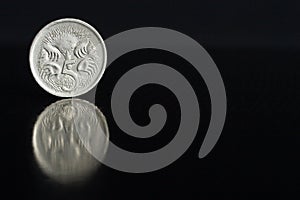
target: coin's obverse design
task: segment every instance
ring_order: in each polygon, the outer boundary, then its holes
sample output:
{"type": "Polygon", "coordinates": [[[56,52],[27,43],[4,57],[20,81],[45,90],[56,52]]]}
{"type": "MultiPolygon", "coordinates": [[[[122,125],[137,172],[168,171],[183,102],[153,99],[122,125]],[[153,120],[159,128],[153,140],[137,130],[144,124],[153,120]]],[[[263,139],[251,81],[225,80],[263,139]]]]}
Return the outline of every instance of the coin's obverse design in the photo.
{"type": "Polygon", "coordinates": [[[41,87],[50,93],[57,96],[64,97],[71,97],[78,96],[87,92],[95,86],[103,75],[106,65],[107,55],[105,45],[103,40],[97,31],[92,26],[80,20],[67,18],[54,21],[44,27],[36,36],[31,46],[30,53],[30,66],[34,77],[41,87]]]}

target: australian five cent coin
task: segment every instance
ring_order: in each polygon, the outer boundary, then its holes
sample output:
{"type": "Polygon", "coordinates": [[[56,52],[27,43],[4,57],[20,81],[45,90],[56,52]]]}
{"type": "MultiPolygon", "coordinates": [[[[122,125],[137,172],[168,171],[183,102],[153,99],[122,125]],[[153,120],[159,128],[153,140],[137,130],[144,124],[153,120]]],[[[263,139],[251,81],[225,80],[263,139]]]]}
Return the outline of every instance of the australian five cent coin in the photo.
{"type": "Polygon", "coordinates": [[[77,19],[66,18],[51,22],[40,30],[35,37],[31,46],[29,58],[31,71],[35,79],[42,88],[52,94],[61,97],[72,97],[81,95],[92,89],[98,82],[102,76],[106,66],[107,54],[104,42],[100,35],[92,26],[87,23],[77,19]]]}

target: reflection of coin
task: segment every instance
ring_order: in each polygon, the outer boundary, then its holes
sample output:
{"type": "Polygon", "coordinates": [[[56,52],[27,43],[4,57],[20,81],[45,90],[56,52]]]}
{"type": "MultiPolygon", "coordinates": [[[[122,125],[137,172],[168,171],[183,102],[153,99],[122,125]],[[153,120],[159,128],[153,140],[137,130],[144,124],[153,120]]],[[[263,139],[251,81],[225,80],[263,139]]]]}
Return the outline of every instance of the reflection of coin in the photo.
{"type": "Polygon", "coordinates": [[[54,95],[62,97],[69,97],[78,96],[87,92],[95,86],[100,79],[104,72],[107,58],[105,44],[98,32],[88,24],[80,20],[67,18],[54,21],[44,27],[36,36],[31,46],[30,53],[30,64],[31,70],[35,79],[43,89],[54,95]]]}
{"type": "Polygon", "coordinates": [[[33,135],[33,146],[35,156],[39,165],[44,172],[51,177],[60,182],[66,183],[84,179],[90,175],[96,170],[100,163],[86,150],[86,147],[97,147],[97,151],[104,156],[108,146],[108,130],[105,118],[99,109],[95,106],[85,101],[77,99],[65,99],[52,104],[43,111],[38,118],[34,126],[33,135]]]}

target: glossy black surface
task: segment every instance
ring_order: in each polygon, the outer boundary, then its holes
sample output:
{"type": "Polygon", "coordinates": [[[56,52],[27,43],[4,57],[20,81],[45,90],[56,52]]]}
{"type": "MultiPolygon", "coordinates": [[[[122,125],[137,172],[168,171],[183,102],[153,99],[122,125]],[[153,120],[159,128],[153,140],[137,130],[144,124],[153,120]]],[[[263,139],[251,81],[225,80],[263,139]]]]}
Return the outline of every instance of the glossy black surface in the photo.
{"type": "Polygon", "coordinates": [[[86,1],[76,2],[72,1],[0,2],[0,23],[1,87],[2,127],[3,127],[1,145],[2,152],[1,175],[4,185],[3,192],[11,196],[19,195],[27,199],[162,199],[212,199],[216,197],[249,197],[256,198],[267,195],[287,197],[299,194],[300,184],[300,165],[298,161],[300,148],[299,115],[300,85],[299,74],[300,30],[299,25],[300,1],[292,1],[212,1],[178,2],[169,0],[164,2],[158,1],[100,1],[92,2],[86,1]],[[106,71],[97,91],[96,105],[100,108],[107,118],[112,140],[124,148],[138,152],[143,152],[159,148],[172,139],[177,128],[180,114],[178,104],[173,94],[165,88],[157,85],[148,85],[141,88],[132,96],[131,113],[137,124],[147,124],[148,107],[154,103],[162,103],[167,109],[169,116],[166,126],[156,137],[143,141],[129,137],[116,126],[110,111],[110,97],[113,86],[121,75],[138,63],[148,62],[152,60],[170,65],[186,76],[193,86],[199,98],[202,117],[198,134],[193,144],[183,156],[171,165],[159,171],[143,174],[132,174],[120,172],[104,166],[99,169],[98,173],[85,183],[71,186],[64,186],[54,183],[40,171],[34,159],[31,140],[33,126],[36,119],[46,106],[60,99],[47,93],[35,81],[30,71],[28,59],[29,50],[32,40],[39,29],[49,22],[62,17],[73,17],[87,21],[96,28],[105,39],[124,30],[146,26],[156,26],[170,28],[186,34],[198,41],[209,53],[217,65],[222,75],[227,92],[228,108],[226,123],[219,141],[211,153],[201,161],[197,155],[208,124],[210,114],[208,93],[203,80],[195,75],[194,70],[188,63],[172,54],[155,50],[145,50],[133,52],[121,57],[106,71]]]}

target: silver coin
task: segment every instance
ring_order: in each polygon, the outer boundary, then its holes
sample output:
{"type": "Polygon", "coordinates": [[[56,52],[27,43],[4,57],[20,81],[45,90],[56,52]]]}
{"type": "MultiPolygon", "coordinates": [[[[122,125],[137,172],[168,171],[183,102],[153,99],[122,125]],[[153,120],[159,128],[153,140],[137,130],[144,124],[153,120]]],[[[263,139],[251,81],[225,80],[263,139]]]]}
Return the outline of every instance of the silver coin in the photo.
{"type": "Polygon", "coordinates": [[[30,49],[29,61],[31,70],[35,79],[41,87],[51,94],[62,97],[72,97],[81,95],[92,89],[98,82],[102,76],[106,67],[107,55],[105,44],[99,33],[90,25],[78,19],[65,18],[51,22],[39,31],[39,32],[34,39],[30,49]]]}
{"type": "Polygon", "coordinates": [[[97,148],[98,154],[100,154],[104,157],[108,148],[109,134],[107,124],[104,116],[98,108],[92,104],[79,99],[64,99],[50,105],[41,113],[36,122],[33,129],[33,137],[32,137],[34,153],[37,162],[44,173],[55,180],[61,183],[70,183],[78,181],[82,182],[92,175],[101,164],[88,152],[87,148],[97,148]]]}

